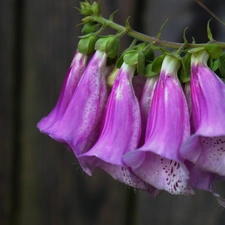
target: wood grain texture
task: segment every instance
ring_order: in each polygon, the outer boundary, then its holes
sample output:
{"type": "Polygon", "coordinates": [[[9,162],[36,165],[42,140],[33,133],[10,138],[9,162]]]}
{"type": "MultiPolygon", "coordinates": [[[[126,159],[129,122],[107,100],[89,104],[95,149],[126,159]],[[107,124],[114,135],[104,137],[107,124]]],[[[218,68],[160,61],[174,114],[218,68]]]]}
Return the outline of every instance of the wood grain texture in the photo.
{"type": "Polygon", "coordinates": [[[14,122],[15,118],[13,110],[14,110],[14,95],[15,97],[14,88],[14,74],[15,70],[14,65],[14,39],[15,41],[14,13],[13,0],[7,1],[1,1],[0,4],[0,71],[0,127],[1,125],[0,134],[0,142],[1,144],[0,155],[0,218],[1,224],[7,224],[10,222],[10,218],[13,211],[13,179],[14,143],[14,122]]]}
{"type": "MultiPolygon", "coordinates": [[[[173,225],[223,225],[225,220],[225,213],[210,193],[198,192],[194,197],[176,197],[165,193],[156,198],[152,198],[145,193],[134,191],[121,184],[102,171],[96,171],[91,178],[83,173],[74,156],[65,146],[40,133],[36,127],[37,122],[49,113],[54,106],[58,97],[64,77],[76,50],[81,28],[76,26],[80,21],[81,17],[75,7],[79,6],[79,0],[55,0],[21,1],[9,0],[0,2],[0,64],[1,68],[0,97],[0,123],[2,127],[0,134],[1,147],[0,154],[0,225],[7,225],[115,225],[156,225],[160,224],[173,225]]],[[[192,9],[190,1],[186,0],[182,2],[170,1],[170,5],[166,8],[167,0],[112,0],[101,0],[103,15],[107,17],[115,10],[119,9],[114,18],[117,23],[124,24],[127,17],[132,16],[129,20],[132,27],[137,30],[155,36],[158,29],[168,16],[172,17],[172,20],[163,32],[163,37],[175,41],[182,41],[178,29],[186,27],[188,23],[192,23],[191,27],[195,28],[200,35],[197,39],[200,41],[206,26],[196,27],[190,18],[195,18],[202,15],[194,15],[188,10],[192,9]]],[[[121,41],[121,50],[129,46],[131,39],[124,36],[121,41]]],[[[224,184],[218,184],[219,193],[225,197],[225,191],[224,184]]],[[[222,41],[224,38],[224,32],[218,28],[217,33],[222,41]]]]}

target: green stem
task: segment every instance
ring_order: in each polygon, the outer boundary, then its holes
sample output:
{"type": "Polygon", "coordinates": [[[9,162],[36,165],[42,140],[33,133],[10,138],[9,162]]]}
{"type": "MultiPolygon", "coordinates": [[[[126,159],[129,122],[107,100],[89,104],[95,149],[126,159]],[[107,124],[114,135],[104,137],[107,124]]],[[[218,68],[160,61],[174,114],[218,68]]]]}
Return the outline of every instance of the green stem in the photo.
{"type": "MultiPolygon", "coordinates": [[[[100,24],[104,24],[109,27],[120,32],[124,32],[126,31],[128,35],[136,39],[144,42],[153,43],[157,46],[175,49],[179,49],[180,48],[184,45],[183,43],[179,43],[167,41],[159,39],[156,37],[147,36],[147,35],[140,33],[130,28],[127,32],[127,30],[125,27],[118,24],[112,21],[99,16],[92,15],[92,16],[85,17],[83,21],[88,21],[88,20],[97,22],[100,24]]],[[[199,47],[203,47],[208,43],[195,44],[191,44],[187,43],[185,46],[185,49],[189,49],[199,47]]],[[[209,42],[216,44],[223,49],[225,49],[225,42],[221,42],[215,41],[213,42],[209,42]]]]}

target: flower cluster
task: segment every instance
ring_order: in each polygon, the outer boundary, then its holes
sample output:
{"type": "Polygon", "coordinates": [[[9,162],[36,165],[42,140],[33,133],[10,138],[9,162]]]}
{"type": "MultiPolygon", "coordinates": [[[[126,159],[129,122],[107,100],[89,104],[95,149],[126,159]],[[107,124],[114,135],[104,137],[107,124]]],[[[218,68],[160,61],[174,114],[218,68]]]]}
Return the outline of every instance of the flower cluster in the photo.
{"type": "MultiPolygon", "coordinates": [[[[86,35],[79,46],[64,81],[62,90],[56,105],[49,115],[42,119],[38,124],[39,131],[68,146],[74,153],[84,171],[91,176],[96,168],[103,170],[115,179],[133,188],[144,190],[153,196],[157,196],[162,191],[166,191],[174,195],[194,195],[194,189],[209,191],[215,196],[220,204],[225,207],[225,201],[215,192],[214,183],[216,179],[225,179],[225,84],[217,74],[208,66],[211,48],[203,47],[190,51],[183,59],[175,54],[166,52],[147,67],[146,61],[152,61],[152,55],[147,45],[133,45],[119,57],[116,66],[111,59],[111,66],[108,62],[109,58],[114,59],[118,52],[119,35],[109,36],[101,38],[96,42],[96,35],[86,35]],[[184,60],[186,65],[186,75],[182,69],[184,60]],[[95,50],[89,62],[87,54],[91,53],[95,50]],[[148,71],[150,67],[150,75],[148,71]]],[[[95,5],[94,11],[99,15],[95,5]]],[[[94,10],[90,8],[85,13],[94,10]]],[[[83,10],[87,7],[83,5],[83,10]]]]}

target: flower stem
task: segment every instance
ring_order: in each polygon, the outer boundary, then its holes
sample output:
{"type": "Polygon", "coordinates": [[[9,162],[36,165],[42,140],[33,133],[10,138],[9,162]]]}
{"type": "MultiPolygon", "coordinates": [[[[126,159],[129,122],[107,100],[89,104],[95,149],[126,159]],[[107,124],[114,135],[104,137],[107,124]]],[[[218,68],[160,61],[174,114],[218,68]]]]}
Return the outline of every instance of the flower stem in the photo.
{"type": "MultiPolygon", "coordinates": [[[[152,37],[138,32],[131,28],[127,31],[127,35],[128,35],[140,41],[151,43],[155,43],[153,44],[160,47],[170,48],[173,49],[177,49],[181,48],[184,44],[182,43],[172,42],[164,40],[162,40],[156,37],[152,37]]],[[[84,20],[88,21],[99,22],[97,23],[102,24],[120,32],[125,32],[126,30],[127,29],[123,26],[116,23],[111,20],[106,19],[100,16],[90,15],[92,16],[85,17],[84,20]]],[[[199,47],[203,47],[208,43],[192,44],[187,43],[186,45],[185,43],[185,49],[189,49],[199,47]]],[[[222,42],[214,41],[209,43],[211,43],[216,44],[223,49],[225,49],[225,42],[222,42]]]]}

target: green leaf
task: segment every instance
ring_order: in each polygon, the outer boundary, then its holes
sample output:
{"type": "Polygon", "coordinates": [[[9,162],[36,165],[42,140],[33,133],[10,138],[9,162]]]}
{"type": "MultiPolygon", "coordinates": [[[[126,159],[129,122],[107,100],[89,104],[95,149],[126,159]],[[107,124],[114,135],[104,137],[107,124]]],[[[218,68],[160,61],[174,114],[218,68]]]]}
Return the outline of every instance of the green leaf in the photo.
{"type": "Polygon", "coordinates": [[[183,59],[181,60],[182,64],[182,65],[179,70],[178,72],[178,76],[181,81],[182,82],[184,83],[189,81],[190,79],[191,63],[191,54],[187,53],[183,59]]]}
{"type": "Polygon", "coordinates": [[[165,22],[164,22],[160,28],[159,32],[157,34],[158,39],[160,39],[163,27],[164,27],[168,20],[168,17],[165,22]]]}
{"type": "Polygon", "coordinates": [[[129,65],[134,65],[138,63],[138,56],[139,52],[134,50],[131,50],[131,51],[125,54],[123,58],[124,62],[129,65]]]}
{"type": "Polygon", "coordinates": [[[113,21],[113,19],[114,15],[120,10],[116,10],[109,16],[109,20],[112,21],[113,21]]]}
{"type": "Polygon", "coordinates": [[[220,68],[221,64],[220,58],[218,58],[214,60],[211,67],[210,67],[214,72],[220,68]]]}

